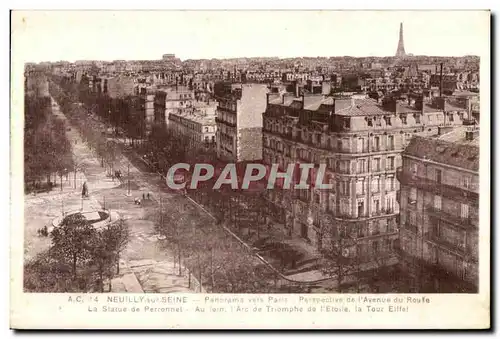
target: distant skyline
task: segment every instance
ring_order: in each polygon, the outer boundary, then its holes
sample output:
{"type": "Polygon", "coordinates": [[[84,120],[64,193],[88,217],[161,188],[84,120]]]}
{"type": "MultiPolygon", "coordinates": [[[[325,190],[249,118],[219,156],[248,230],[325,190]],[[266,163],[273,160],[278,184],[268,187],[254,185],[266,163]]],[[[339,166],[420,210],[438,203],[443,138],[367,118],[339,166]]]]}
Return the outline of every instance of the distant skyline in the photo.
{"type": "Polygon", "coordinates": [[[399,25],[403,23],[406,54],[437,56],[459,56],[484,54],[485,39],[489,41],[489,12],[485,11],[15,11],[12,15],[12,28],[16,34],[12,41],[12,47],[23,56],[24,62],[93,60],[159,60],[163,54],[172,53],[183,60],[190,59],[220,59],[244,57],[330,57],[334,56],[377,57],[394,56],[399,38],[399,25]]]}

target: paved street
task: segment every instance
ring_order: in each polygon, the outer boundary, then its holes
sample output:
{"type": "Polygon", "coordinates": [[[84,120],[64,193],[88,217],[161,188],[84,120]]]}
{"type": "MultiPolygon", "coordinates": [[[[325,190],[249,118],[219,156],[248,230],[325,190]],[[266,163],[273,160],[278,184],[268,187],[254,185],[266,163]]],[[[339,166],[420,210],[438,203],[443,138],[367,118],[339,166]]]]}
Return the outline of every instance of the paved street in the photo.
{"type": "MultiPolygon", "coordinates": [[[[177,276],[178,268],[174,266],[174,261],[165,249],[161,247],[155,235],[153,222],[144,218],[148,204],[138,206],[134,204],[134,198],[153,191],[152,180],[151,176],[142,173],[131,164],[130,169],[132,178],[131,191],[131,196],[127,196],[127,186],[107,176],[105,168],[101,167],[100,162],[82,141],[78,132],[74,127],[66,132],[73,145],[73,154],[77,163],[85,163],[85,169],[83,173],[77,171],[76,182],[76,190],[74,186],[74,173],[69,173],[68,182],[63,176],[63,191],[58,187],[50,192],[26,196],[25,205],[25,258],[29,259],[50,247],[50,238],[38,237],[36,231],[45,225],[49,226],[54,218],[61,215],[62,211],[84,210],[98,210],[104,207],[118,214],[125,219],[131,232],[131,238],[127,248],[122,254],[120,265],[120,275],[112,281],[112,292],[176,292],[193,291],[195,287],[194,277],[191,277],[191,289],[189,285],[189,278],[185,275],[177,276]],[[81,185],[87,181],[90,195],[88,199],[81,200],[81,185]]],[[[128,163],[123,157],[118,165],[125,174],[128,163]]],[[[64,119],[64,115],[59,111],[58,107],[53,107],[53,113],[64,119]]],[[[164,199],[172,198],[172,194],[162,193],[164,199]]]]}

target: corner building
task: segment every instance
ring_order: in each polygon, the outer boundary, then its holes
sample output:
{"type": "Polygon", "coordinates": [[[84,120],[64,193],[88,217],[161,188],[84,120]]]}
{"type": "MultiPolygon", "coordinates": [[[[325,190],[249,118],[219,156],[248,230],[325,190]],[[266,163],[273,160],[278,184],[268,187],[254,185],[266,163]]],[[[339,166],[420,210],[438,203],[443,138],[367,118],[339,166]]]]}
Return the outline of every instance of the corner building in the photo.
{"type": "Polygon", "coordinates": [[[298,235],[319,251],[337,249],[348,260],[355,261],[366,270],[371,268],[383,257],[384,265],[397,262],[393,249],[399,236],[398,227],[399,206],[396,198],[399,187],[396,177],[396,168],[401,165],[401,153],[414,134],[435,135],[446,125],[449,129],[459,125],[462,115],[456,112],[446,113],[443,101],[426,102],[422,99],[415,102],[402,102],[389,98],[380,102],[361,95],[349,97],[329,97],[307,94],[299,97],[289,93],[272,92],[268,96],[267,109],[263,116],[263,162],[269,166],[278,163],[284,173],[289,164],[314,163],[313,178],[320,164],[328,165],[324,180],[334,185],[332,189],[286,190],[273,189],[266,192],[275,220],[282,224],[289,236],[298,235]],[[446,118],[449,113],[457,116],[451,121],[446,118]]]}
{"type": "Polygon", "coordinates": [[[472,126],[445,134],[440,139],[422,138],[414,138],[403,154],[402,168],[398,170],[398,177],[401,184],[401,251],[403,268],[407,269],[412,277],[411,287],[416,292],[478,292],[478,272],[479,178],[478,174],[479,164],[479,149],[476,127],[472,126]]]}

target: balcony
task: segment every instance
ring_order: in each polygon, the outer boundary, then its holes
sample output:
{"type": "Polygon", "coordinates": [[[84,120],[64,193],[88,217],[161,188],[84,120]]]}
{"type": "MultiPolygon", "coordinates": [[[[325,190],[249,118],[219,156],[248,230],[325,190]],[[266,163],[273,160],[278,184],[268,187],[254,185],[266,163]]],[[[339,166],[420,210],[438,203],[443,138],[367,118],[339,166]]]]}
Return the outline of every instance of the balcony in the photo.
{"type": "Polygon", "coordinates": [[[465,245],[464,243],[453,243],[449,241],[446,239],[444,239],[435,233],[433,232],[428,232],[424,234],[424,239],[429,242],[439,247],[462,257],[466,256],[467,254],[466,250],[465,245]]]}
{"type": "Polygon", "coordinates": [[[422,190],[433,193],[437,195],[440,195],[455,201],[471,202],[479,203],[479,194],[476,192],[468,191],[459,187],[453,186],[448,185],[414,175],[409,174],[402,170],[402,168],[398,168],[396,172],[396,176],[399,182],[403,185],[407,185],[422,190]]]}
{"type": "MultiPolygon", "coordinates": [[[[443,221],[449,224],[451,224],[461,229],[468,230],[477,230],[477,226],[474,224],[474,220],[469,216],[468,218],[463,218],[459,216],[452,214],[442,210],[443,209],[438,209],[433,206],[427,206],[426,209],[430,218],[432,218],[443,221]]],[[[478,220],[476,220],[477,225],[478,220]]]]}
{"type": "Polygon", "coordinates": [[[379,209],[381,210],[374,211],[371,213],[371,217],[378,217],[395,214],[395,213],[394,209],[379,209]]]}

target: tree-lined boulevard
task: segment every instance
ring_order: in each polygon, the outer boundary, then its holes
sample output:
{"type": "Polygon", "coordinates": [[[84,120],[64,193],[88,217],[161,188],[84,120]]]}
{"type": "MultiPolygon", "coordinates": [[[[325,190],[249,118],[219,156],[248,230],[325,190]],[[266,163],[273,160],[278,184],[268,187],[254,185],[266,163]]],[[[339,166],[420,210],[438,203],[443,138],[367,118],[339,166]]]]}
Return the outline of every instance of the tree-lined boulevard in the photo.
{"type": "Polygon", "coordinates": [[[61,226],[47,238],[37,237],[31,225],[41,225],[28,216],[26,224],[32,238],[27,240],[30,260],[26,265],[25,288],[30,290],[73,291],[99,290],[122,291],[162,291],[183,290],[243,293],[254,292],[292,292],[357,291],[370,288],[366,283],[355,278],[356,268],[354,263],[324,262],[326,258],[272,225],[273,212],[260,193],[226,189],[212,190],[213,182],[209,181],[197,189],[181,192],[169,190],[165,183],[165,175],[168,167],[180,162],[191,164],[207,162],[218,164],[213,153],[206,150],[194,150],[187,147],[187,141],[161,126],[154,126],[146,139],[144,131],[129,132],[123,121],[133,121],[133,112],[124,112],[125,118],[118,120],[107,114],[106,108],[86,97],[84,88],[63,79],[52,78],[50,82],[50,90],[54,103],[44,110],[48,120],[60,121],[41,131],[55,129],[58,140],[62,140],[61,149],[55,148],[52,155],[62,154],[66,162],[53,161],[54,166],[43,171],[34,168],[29,180],[54,172],[68,174],[69,185],[60,200],[49,198],[56,195],[54,190],[26,198],[26,214],[44,214],[36,209],[43,206],[46,224],[51,222],[51,218],[71,210],[109,210],[120,217],[115,223],[121,225],[127,237],[108,238],[116,232],[92,232],[81,219],[82,227],[66,230],[61,226]],[[78,236],[73,233],[80,231],[89,232],[89,240],[65,250],[78,236]],[[88,182],[90,196],[88,200],[80,198],[83,182],[88,182]],[[63,274],[66,284],[53,284],[63,274]],[[111,249],[108,243],[116,243],[111,249]],[[45,283],[34,284],[35,280],[45,283]],[[49,256],[49,252],[59,254],[49,256]]]}

